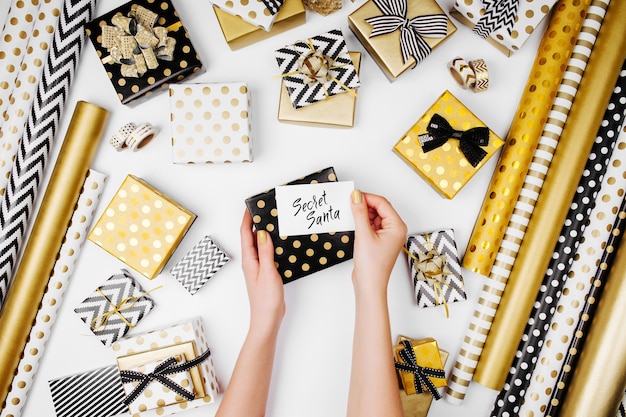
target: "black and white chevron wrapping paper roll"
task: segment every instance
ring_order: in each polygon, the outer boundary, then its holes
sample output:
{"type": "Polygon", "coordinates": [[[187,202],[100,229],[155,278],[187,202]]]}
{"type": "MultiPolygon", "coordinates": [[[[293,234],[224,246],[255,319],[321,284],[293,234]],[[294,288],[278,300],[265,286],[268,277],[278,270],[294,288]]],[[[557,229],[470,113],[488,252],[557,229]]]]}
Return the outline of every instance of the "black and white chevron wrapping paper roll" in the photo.
{"type": "Polygon", "coordinates": [[[50,380],[49,385],[57,417],[112,417],[127,412],[127,407],[123,402],[125,395],[117,366],[113,365],[78,374],[50,380]]]}
{"type": "Polygon", "coordinates": [[[33,209],[33,204],[37,197],[49,155],[62,114],[85,38],[84,25],[91,20],[95,9],[96,0],[66,0],[63,7],[35,99],[28,118],[25,131],[11,172],[5,194],[0,202],[0,308],[4,305],[18,255],[33,209]]]}
{"type": "Polygon", "coordinates": [[[625,61],[609,102],[585,167],[553,253],[516,354],[504,387],[496,399],[491,416],[508,417],[517,415],[537,361],[537,355],[542,346],[572,262],[601,184],[626,113],[626,61],[625,61]]]}
{"type": "Polygon", "coordinates": [[[483,38],[487,38],[491,33],[503,27],[511,34],[513,25],[514,25],[517,14],[519,8],[520,0],[483,0],[485,12],[474,27],[473,32],[483,38]]]}
{"type": "Polygon", "coordinates": [[[143,290],[127,270],[122,269],[121,273],[112,276],[92,294],[88,297],[74,310],[85,323],[90,326],[91,331],[96,335],[105,346],[109,346],[128,332],[131,326],[136,326],[142,318],[154,308],[154,301],[143,290]]]}
{"type": "Polygon", "coordinates": [[[209,236],[206,236],[198,243],[174,266],[170,272],[187,290],[190,294],[194,294],[216,273],[231,259],[209,236]]]}

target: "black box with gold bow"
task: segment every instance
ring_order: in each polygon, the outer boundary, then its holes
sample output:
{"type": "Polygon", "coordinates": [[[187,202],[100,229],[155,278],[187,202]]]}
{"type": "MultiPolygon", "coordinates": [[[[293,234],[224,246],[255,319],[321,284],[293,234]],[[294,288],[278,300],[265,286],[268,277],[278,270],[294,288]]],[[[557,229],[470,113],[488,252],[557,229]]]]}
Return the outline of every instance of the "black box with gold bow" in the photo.
{"type": "Polygon", "coordinates": [[[456,31],[456,27],[447,17],[435,0],[369,0],[348,16],[349,27],[371,55],[390,81],[393,81],[408,70],[413,68],[429,55],[431,51],[447,39],[456,31]]]}
{"type": "Polygon", "coordinates": [[[443,229],[432,232],[409,235],[406,246],[411,277],[414,285],[416,302],[419,307],[430,307],[443,305],[448,313],[448,303],[465,300],[466,296],[453,229],[443,229]]]}
{"type": "Polygon", "coordinates": [[[187,32],[170,0],[161,0],[157,3],[146,0],[134,0],[119,7],[92,21],[86,25],[86,32],[95,48],[98,56],[101,61],[122,104],[128,104],[141,97],[148,97],[156,90],[166,86],[170,83],[178,82],[202,70],[202,64],[195,50],[187,32]]]}
{"type": "Polygon", "coordinates": [[[83,301],[74,310],[104,345],[108,346],[126,334],[130,329],[135,327],[141,319],[153,309],[154,301],[141,287],[126,269],[122,269],[120,273],[111,276],[88,297],[83,301]]]}
{"type": "Polygon", "coordinates": [[[505,143],[453,95],[447,89],[437,100],[395,145],[393,150],[397,154],[436,190],[445,198],[452,199],[491,157],[505,143]]]}
{"type": "MultiPolygon", "coordinates": [[[[268,232],[272,239],[275,249],[274,259],[283,282],[287,283],[321,270],[351,259],[353,255],[354,232],[325,233],[297,236],[280,236],[278,229],[278,216],[275,195],[275,188],[246,199],[246,206],[252,216],[253,222],[257,230],[264,230],[268,232]]],[[[288,183],[287,185],[304,184],[337,181],[334,169],[330,167],[288,183]]]]}

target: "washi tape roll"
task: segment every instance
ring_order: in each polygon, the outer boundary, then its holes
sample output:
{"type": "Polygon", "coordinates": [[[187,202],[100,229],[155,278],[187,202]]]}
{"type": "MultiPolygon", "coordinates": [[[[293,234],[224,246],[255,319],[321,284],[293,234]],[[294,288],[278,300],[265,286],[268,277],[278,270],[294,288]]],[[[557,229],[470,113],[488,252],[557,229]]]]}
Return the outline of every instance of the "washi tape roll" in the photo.
{"type": "Polygon", "coordinates": [[[131,122],[126,124],[119,128],[115,134],[110,138],[109,142],[116,150],[121,151],[126,145],[126,141],[129,136],[137,127],[135,123],[131,122]]]}
{"type": "Polygon", "coordinates": [[[153,127],[150,123],[146,123],[138,126],[130,133],[126,139],[125,143],[128,147],[134,151],[136,151],[144,146],[152,140],[157,133],[157,129],[153,127]]]}
{"type": "Polygon", "coordinates": [[[474,89],[476,82],[476,77],[474,71],[466,61],[461,57],[458,56],[448,63],[448,67],[452,76],[463,89],[474,89]]]}
{"type": "Polygon", "coordinates": [[[472,89],[475,92],[479,92],[486,91],[489,86],[489,80],[488,71],[486,63],[483,59],[478,59],[469,61],[469,65],[473,71],[475,76],[475,83],[472,89]]]}

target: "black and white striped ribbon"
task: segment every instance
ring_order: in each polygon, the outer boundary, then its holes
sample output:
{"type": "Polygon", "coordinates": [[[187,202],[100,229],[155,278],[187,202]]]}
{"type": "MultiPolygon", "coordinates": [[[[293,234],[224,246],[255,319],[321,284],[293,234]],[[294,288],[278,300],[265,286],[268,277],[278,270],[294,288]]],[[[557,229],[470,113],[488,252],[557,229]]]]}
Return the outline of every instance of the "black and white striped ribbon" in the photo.
{"type": "Polygon", "coordinates": [[[409,19],[406,17],[407,11],[407,4],[406,0],[373,0],[377,7],[382,11],[383,15],[365,19],[372,27],[371,37],[388,34],[400,29],[400,47],[404,63],[412,56],[415,60],[415,64],[413,68],[431,53],[431,47],[424,41],[423,37],[432,38],[444,38],[447,34],[447,18],[445,14],[435,14],[419,16],[409,19]]]}
{"type": "Polygon", "coordinates": [[[81,50],[84,43],[84,24],[90,21],[94,12],[96,0],[66,0],[63,7],[33,106],[31,110],[4,196],[0,203],[0,308],[4,303],[18,255],[40,186],[58,125],[60,121],[81,50]]]}
{"type": "Polygon", "coordinates": [[[487,38],[491,33],[501,28],[505,28],[510,35],[519,9],[520,0],[483,0],[485,12],[474,27],[473,32],[483,38],[487,38]]]}

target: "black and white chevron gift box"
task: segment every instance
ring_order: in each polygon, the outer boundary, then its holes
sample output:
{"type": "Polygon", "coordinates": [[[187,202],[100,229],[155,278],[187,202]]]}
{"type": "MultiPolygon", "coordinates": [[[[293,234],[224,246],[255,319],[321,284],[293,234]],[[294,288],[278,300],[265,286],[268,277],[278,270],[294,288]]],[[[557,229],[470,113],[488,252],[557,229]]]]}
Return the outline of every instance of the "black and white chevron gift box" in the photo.
{"type": "Polygon", "coordinates": [[[187,290],[190,294],[194,294],[216,273],[231,259],[209,236],[206,236],[198,243],[172,268],[171,273],[187,290]]]}
{"type": "Polygon", "coordinates": [[[411,256],[407,257],[415,290],[416,303],[420,307],[430,307],[444,304],[449,303],[465,300],[466,296],[453,229],[443,229],[434,232],[409,235],[407,242],[407,249],[412,255],[421,260],[430,252],[438,254],[444,261],[440,280],[434,283],[436,277],[423,270],[421,265],[411,256]]]}
{"type": "Polygon", "coordinates": [[[288,45],[275,51],[275,56],[293,107],[297,109],[325,100],[329,97],[347,92],[360,86],[358,75],[349,55],[344,36],[340,29],[335,29],[323,34],[288,45]],[[312,81],[303,71],[303,59],[316,53],[326,61],[324,81],[312,81]]]}
{"type": "Polygon", "coordinates": [[[122,269],[121,273],[111,276],[74,310],[105,346],[109,346],[128,332],[131,327],[135,327],[141,319],[153,309],[154,301],[139,285],[127,270],[122,269]]]}

